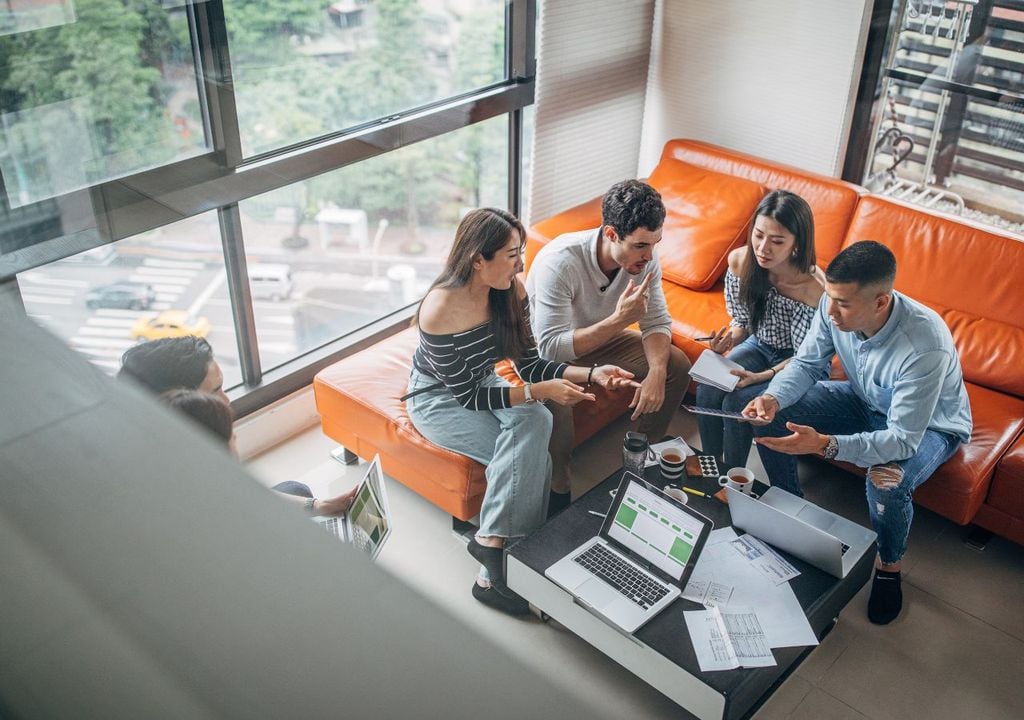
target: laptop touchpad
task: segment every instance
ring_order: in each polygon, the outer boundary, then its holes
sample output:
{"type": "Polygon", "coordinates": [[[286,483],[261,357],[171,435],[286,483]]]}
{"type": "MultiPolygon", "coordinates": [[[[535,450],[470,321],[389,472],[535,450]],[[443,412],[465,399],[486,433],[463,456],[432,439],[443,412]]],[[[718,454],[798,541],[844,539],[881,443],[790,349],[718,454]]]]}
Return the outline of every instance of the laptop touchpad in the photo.
{"type": "Polygon", "coordinates": [[[808,503],[797,513],[796,517],[802,521],[812,526],[824,531],[829,531],[836,519],[835,516],[822,510],[816,506],[808,503]]]}
{"type": "Polygon", "coordinates": [[[600,610],[607,607],[619,598],[622,597],[619,593],[604,582],[596,578],[592,578],[583,583],[577,590],[575,594],[596,609],[600,610]]]}

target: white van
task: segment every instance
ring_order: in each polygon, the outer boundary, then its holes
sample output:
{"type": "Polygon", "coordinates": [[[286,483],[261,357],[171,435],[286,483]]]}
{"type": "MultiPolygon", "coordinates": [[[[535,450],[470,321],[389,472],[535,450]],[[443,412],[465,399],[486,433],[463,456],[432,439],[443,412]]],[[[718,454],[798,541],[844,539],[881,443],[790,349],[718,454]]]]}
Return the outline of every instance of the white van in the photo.
{"type": "Polygon", "coordinates": [[[269,299],[275,301],[283,300],[289,296],[293,286],[290,273],[290,266],[283,264],[253,264],[248,266],[248,273],[252,297],[256,299],[269,299]]]}

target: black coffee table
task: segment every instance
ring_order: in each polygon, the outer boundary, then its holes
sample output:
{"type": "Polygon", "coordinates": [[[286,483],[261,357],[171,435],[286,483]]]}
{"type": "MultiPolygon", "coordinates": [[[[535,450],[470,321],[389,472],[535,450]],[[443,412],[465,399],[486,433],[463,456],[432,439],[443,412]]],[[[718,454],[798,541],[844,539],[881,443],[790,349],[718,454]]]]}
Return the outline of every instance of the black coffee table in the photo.
{"type": "MultiPolygon", "coordinates": [[[[620,632],[574,602],[572,596],[543,576],[546,569],[598,532],[604,519],[588,511],[606,513],[612,501],[608,491],[618,486],[622,471],[618,470],[527,539],[510,546],[507,553],[507,582],[510,587],[540,609],[699,718],[741,718],[750,715],[813,649],[804,647],[773,649],[778,664],[774,667],[701,672],[685,625],[684,611],[702,609],[700,604],[681,598],[631,636],[620,632]]],[[[876,549],[872,544],[845,579],[839,580],[788,554],[780,553],[802,573],[789,582],[819,640],[834,626],[840,611],[869,579],[876,549]]],[[[689,504],[713,520],[717,528],[731,525],[728,507],[717,500],[690,495],[689,504]]],[[[688,479],[685,485],[711,494],[719,490],[716,479],[688,479]]],[[[665,484],[656,465],[646,470],[646,479],[660,488],[665,484]]]]}

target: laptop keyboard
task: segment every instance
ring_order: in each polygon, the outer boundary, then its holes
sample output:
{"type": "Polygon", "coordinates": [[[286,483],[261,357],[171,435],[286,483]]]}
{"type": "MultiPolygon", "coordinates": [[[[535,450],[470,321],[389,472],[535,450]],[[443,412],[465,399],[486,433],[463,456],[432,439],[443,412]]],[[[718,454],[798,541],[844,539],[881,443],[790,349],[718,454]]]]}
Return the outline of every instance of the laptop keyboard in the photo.
{"type": "Polygon", "coordinates": [[[572,559],[578,564],[613,587],[620,593],[644,609],[648,609],[669,593],[669,589],[600,544],[596,544],[572,559]]]}

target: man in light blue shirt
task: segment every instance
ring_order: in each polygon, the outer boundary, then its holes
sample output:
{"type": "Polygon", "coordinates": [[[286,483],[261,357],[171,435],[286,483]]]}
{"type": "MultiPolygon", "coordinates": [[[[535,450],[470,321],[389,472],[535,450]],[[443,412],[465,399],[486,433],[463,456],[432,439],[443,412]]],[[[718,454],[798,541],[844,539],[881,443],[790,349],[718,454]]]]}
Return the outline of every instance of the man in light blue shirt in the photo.
{"type": "Polygon", "coordinates": [[[913,514],[912,493],[971,436],[972,419],[959,358],[949,329],[934,311],[893,290],[896,268],[894,255],[883,244],[863,240],[843,250],[827,267],[825,291],[809,331],[792,361],[742,412],[754,421],[759,453],[772,484],[801,496],[795,455],[814,454],[867,467],[866,489],[870,518],[878,536],[878,559],[868,609],[870,621],[883,625],[894,620],[901,608],[900,569],[913,514]],[[817,381],[837,354],[849,379],[845,381],[817,381]]]}

